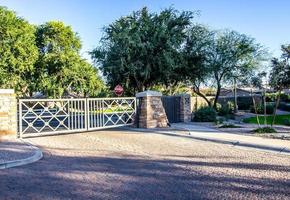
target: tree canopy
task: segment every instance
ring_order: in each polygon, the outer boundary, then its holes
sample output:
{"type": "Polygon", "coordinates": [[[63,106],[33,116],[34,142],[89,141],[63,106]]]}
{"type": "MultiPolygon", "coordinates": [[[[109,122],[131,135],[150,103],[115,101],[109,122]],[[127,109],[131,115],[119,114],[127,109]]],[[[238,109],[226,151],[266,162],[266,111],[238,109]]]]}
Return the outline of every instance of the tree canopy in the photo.
{"type": "Polygon", "coordinates": [[[64,68],[63,73],[65,78],[64,82],[66,83],[66,90],[69,92],[74,92],[80,96],[87,97],[93,97],[97,96],[101,93],[104,88],[104,84],[100,77],[96,68],[92,67],[92,65],[85,60],[81,59],[71,67],[67,68],[64,68]]]}
{"type": "Polygon", "coordinates": [[[282,45],[281,50],[282,50],[282,54],[280,59],[276,58],[273,58],[271,62],[272,64],[272,69],[270,75],[269,82],[272,87],[278,90],[280,90],[290,87],[290,65],[289,61],[290,57],[290,45],[282,45]]]}
{"type": "Polygon", "coordinates": [[[204,27],[197,26],[193,26],[190,32],[189,37],[186,42],[184,54],[184,59],[186,63],[185,74],[187,74],[187,79],[192,83],[194,92],[205,99],[210,106],[211,103],[201,91],[200,93],[200,86],[210,83],[216,88],[216,92],[213,104],[215,108],[223,84],[228,84],[235,79],[244,79],[253,74],[254,70],[258,68],[265,54],[265,52],[262,46],[255,42],[253,38],[237,32],[228,30],[222,31],[211,31],[204,27]]]}
{"type": "Polygon", "coordinates": [[[19,17],[12,11],[0,6],[0,88],[13,88],[19,96],[31,96],[36,92],[41,92],[48,97],[61,97],[67,93],[73,93],[82,96],[96,96],[104,87],[103,82],[98,73],[98,70],[80,56],[81,44],[80,37],[74,32],[70,26],[66,26],[63,22],[53,21],[37,26],[32,25],[23,19],[19,17]]]}
{"type": "Polygon", "coordinates": [[[222,85],[239,78],[250,76],[253,72],[260,64],[263,59],[264,51],[263,47],[252,38],[246,35],[230,30],[219,31],[211,30],[207,27],[202,25],[193,23],[194,12],[179,12],[173,9],[166,9],[158,13],[151,13],[144,7],[143,9],[121,18],[108,26],[104,28],[104,35],[101,41],[101,45],[91,52],[92,57],[106,78],[109,85],[113,87],[118,84],[121,84],[127,88],[132,88],[136,91],[142,91],[156,85],[174,88],[174,86],[180,83],[186,83],[192,86],[195,93],[201,96],[211,105],[211,103],[201,91],[200,87],[211,83],[216,89],[216,96],[212,106],[216,105],[222,85]]]}
{"type": "Polygon", "coordinates": [[[51,21],[37,27],[36,36],[36,43],[39,50],[39,58],[35,64],[36,75],[35,80],[36,90],[41,91],[49,97],[60,97],[64,95],[64,93],[74,93],[81,96],[96,95],[101,89],[103,85],[96,68],[80,57],[81,42],[79,36],[72,30],[70,26],[66,26],[64,23],[56,21],[51,21]]]}
{"type": "Polygon", "coordinates": [[[174,72],[180,66],[181,56],[179,52],[186,36],[186,28],[190,26],[194,14],[191,12],[179,12],[173,9],[165,9],[158,14],[149,12],[146,7],[128,16],[123,17],[108,26],[104,30],[104,36],[101,41],[101,45],[91,52],[92,56],[96,63],[100,65],[100,68],[106,78],[109,85],[113,87],[117,84],[121,84],[127,88],[132,88],[138,91],[142,91],[156,84],[163,84],[168,85],[178,80],[179,76],[174,72]]]}
{"type": "MultiPolygon", "coordinates": [[[[216,31],[200,24],[192,23],[197,12],[180,12],[172,8],[165,9],[158,13],[150,12],[146,7],[127,16],[122,17],[104,28],[104,33],[99,46],[89,53],[97,66],[96,68],[80,56],[81,42],[79,35],[62,22],[56,21],[47,22],[35,27],[5,8],[0,7],[0,86],[6,88],[14,88],[19,95],[30,96],[35,92],[41,92],[49,97],[61,97],[69,92],[82,96],[95,96],[105,91],[103,83],[98,73],[98,68],[102,72],[107,83],[112,88],[119,83],[125,88],[126,94],[132,95],[136,92],[156,87],[164,89],[170,93],[185,85],[192,87],[194,92],[205,99],[209,105],[215,106],[222,86],[234,80],[243,81],[247,78],[253,76],[255,70],[263,60],[264,48],[249,36],[230,30],[216,31]],[[202,92],[201,86],[213,85],[216,89],[214,103],[210,102],[202,92]]],[[[290,50],[289,46],[283,46],[283,59],[277,59],[272,62],[276,70],[284,62],[288,61],[290,50]]],[[[279,73],[273,72],[273,82],[279,73]]]]}
{"type": "Polygon", "coordinates": [[[71,26],[65,26],[63,22],[51,21],[37,27],[36,36],[36,43],[39,50],[39,58],[35,64],[36,74],[37,74],[36,81],[36,85],[37,89],[44,92],[48,96],[61,97],[67,88],[68,70],[75,67],[80,65],[80,59],[79,52],[81,48],[81,44],[80,39],[76,33],[72,31],[71,26]]]}
{"type": "Polygon", "coordinates": [[[18,94],[27,92],[29,84],[29,78],[34,72],[34,64],[38,57],[38,53],[36,44],[35,39],[35,28],[26,21],[18,16],[12,11],[10,11],[3,7],[0,7],[0,88],[14,88],[18,94]]]}
{"type": "Polygon", "coordinates": [[[205,101],[211,106],[211,102],[207,99],[205,94],[202,93],[200,87],[206,83],[209,78],[211,78],[212,69],[210,64],[208,55],[211,53],[210,48],[214,41],[214,32],[210,30],[206,27],[202,25],[196,24],[192,26],[187,32],[187,36],[185,42],[184,47],[182,50],[182,63],[179,75],[185,80],[189,83],[195,93],[205,99],[205,101]]]}
{"type": "Polygon", "coordinates": [[[253,73],[260,65],[263,58],[265,52],[261,45],[255,42],[255,40],[247,35],[241,34],[235,31],[225,31],[217,34],[216,38],[211,50],[209,61],[213,71],[213,76],[217,91],[214,102],[215,107],[222,87],[222,83],[229,83],[229,81],[233,81],[235,79],[242,79],[247,77],[253,73]]]}

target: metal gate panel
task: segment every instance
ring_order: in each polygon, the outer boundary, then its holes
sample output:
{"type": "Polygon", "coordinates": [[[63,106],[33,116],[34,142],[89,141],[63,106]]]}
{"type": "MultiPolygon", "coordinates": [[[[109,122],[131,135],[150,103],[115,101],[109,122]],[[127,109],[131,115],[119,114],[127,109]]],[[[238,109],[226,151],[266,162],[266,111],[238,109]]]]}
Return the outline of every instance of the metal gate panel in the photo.
{"type": "Polygon", "coordinates": [[[79,131],[86,130],[86,99],[19,99],[19,132],[20,136],[32,134],[33,135],[41,133],[47,133],[45,134],[55,133],[59,133],[74,132],[79,131]]]}
{"type": "Polygon", "coordinates": [[[169,122],[172,123],[176,123],[181,121],[180,118],[180,105],[181,97],[179,96],[162,96],[161,100],[167,116],[169,122]]]}
{"type": "Polygon", "coordinates": [[[18,110],[19,114],[19,126],[18,130],[20,137],[33,135],[54,134],[61,133],[78,132],[122,126],[134,124],[133,123],[136,111],[136,98],[104,98],[60,99],[19,99],[19,106],[18,110]]]}
{"type": "Polygon", "coordinates": [[[88,130],[94,130],[102,128],[108,128],[121,126],[128,125],[133,125],[134,119],[136,112],[136,98],[127,97],[129,98],[100,98],[102,99],[94,98],[89,98],[88,101],[88,130]]]}

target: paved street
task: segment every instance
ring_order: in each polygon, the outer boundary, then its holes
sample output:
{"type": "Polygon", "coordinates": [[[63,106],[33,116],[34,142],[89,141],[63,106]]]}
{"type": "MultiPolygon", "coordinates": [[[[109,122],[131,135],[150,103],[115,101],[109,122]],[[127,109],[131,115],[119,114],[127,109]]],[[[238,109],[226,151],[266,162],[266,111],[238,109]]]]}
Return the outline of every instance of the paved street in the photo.
{"type": "Polygon", "coordinates": [[[36,163],[4,170],[0,170],[0,199],[289,199],[290,191],[290,157],[285,155],[242,149],[227,145],[201,141],[183,137],[158,134],[115,130],[107,130],[105,131],[34,138],[26,139],[31,143],[41,148],[44,152],[44,158],[36,163]]]}

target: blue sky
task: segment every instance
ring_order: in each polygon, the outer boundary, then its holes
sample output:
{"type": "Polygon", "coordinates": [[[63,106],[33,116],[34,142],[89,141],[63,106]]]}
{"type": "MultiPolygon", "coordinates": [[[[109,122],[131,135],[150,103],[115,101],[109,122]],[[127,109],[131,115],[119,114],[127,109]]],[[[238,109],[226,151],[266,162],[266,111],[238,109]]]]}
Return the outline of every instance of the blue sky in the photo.
{"type": "Polygon", "coordinates": [[[200,10],[201,15],[196,18],[196,22],[205,24],[215,29],[220,29],[227,28],[236,30],[254,37],[260,43],[269,49],[274,56],[280,56],[280,45],[286,43],[290,43],[290,14],[289,10],[290,6],[290,1],[284,0],[154,0],[108,0],[104,1],[98,0],[49,0],[45,1],[37,0],[0,0],[0,5],[5,6],[12,10],[16,11],[18,15],[23,17],[33,24],[40,24],[52,20],[58,20],[62,21],[68,25],[72,26],[73,30],[79,33],[83,44],[82,53],[84,57],[89,58],[86,52],[92,50],[98,43],[102,35],[102,28],[122,16],[127,15],[134,11],[146,6],[152,11],[157,12],[167,7],[172,6],[179,10],[200,10]]]}

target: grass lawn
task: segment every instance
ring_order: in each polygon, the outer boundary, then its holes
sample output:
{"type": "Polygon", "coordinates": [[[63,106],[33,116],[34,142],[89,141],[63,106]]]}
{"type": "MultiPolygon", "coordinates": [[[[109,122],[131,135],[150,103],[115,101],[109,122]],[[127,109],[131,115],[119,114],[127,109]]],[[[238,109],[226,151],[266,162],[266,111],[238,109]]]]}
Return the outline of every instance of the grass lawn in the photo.
{"type": "MultiPolygon", "coordinates": [[[[277,115],[275,119],[275,124],[278,125],[285,125],[285,121],[288,120],[290,120],[290,115],[277,115]]],[[[256,117],[250,117],[252,118],[247,118],[243,120],[246,123],[252,123],[257,124],[257,120],[256,117]]],[[[273,120],[273,116],[266,116],[266,118],[267,124],[271,124],[272,120],[273,120]]],[[[260,124],[264,124],[264,116],[259,116],[259,118],[260,124]]]]}

